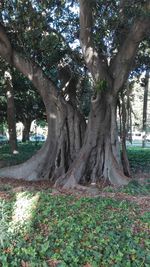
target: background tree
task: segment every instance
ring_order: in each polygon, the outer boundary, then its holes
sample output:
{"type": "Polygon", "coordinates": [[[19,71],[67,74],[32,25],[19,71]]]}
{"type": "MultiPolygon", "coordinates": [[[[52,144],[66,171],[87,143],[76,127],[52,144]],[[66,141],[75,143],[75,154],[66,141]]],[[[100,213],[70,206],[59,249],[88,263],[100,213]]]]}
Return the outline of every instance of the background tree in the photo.
{"type": "Polygon", "coordinates": [[[146,72],[144,81],[141,82],[143,82],[142,85],[144,85],[144,92],[143,107],[143,125],[142,129],[144,133],[143,141],[142,143],[142,147],[145,147],[146,143],[147,129],[147,114],[148,98],[149,82],[150,73],[149,68],[146,72]]]}
{"type": "MultiPolygon", "coordinates": [[[[36,119],[37,120],[45,120],[45,114],[44,116],[45,110],[44,105],[39,94],[38,93],[32,85],[32,83],[17,71],[12,69],[11,72],[12,78],[11,82],[11,86],[13,86],[13,96],[14,100],[13,100],[15,107],[12,108],[15,109],[15,120],[11,118],[11,123],[16,121],[17,122],[22,122],[24,126],[23,133],[23,140],[21,141],[25,141],[29,140],[29,134],[32,121],[36,119]],[[35,115],[35,113],[33,107],[36,102],[38,106],[38,108],[35,115]]],[[[5,78],[1,76],[0,84],[1,86],[1,120],[3,123],[7,121],[7,108],[6,93],[4,89],[6,87],[5,82],[6,84],[5,78]]],[[[2,61],[2,63],[4,68],[2,68],[2,74],[4,77],[4,69],[8,67],[7,66],[6,67],[2,61]]],[[[12,110],[10,113],[11,117],[13,115],[12,110]]]]}
{"type": "MultiPolygon", "coordinates": [[[[5,81],[4,78],[4,70],[2,69],[0,69],[0,107],[1,105],[0,112],[0,117],[1,131],[3,135],[4,133],[3,125],[6,124],[7,118],[7,113],[6,111],[7,107],[6,94],[4,88],[5,81]]],[[[3,60],[0,60],[1,65],[2,67],[3,61],[3,60]]]]}
{"type": "Polygon", "coordinates": [[[14,96],[16,111],[16,116],[17,122],[22,122],[24,127],[23,132],[23,137],[22,141],[25,142],[29,139],[29,135],[31,124],[33,120],[45,120],[45,114],[44,116],[45,110],[44,105],[42,101],[40,96],[33,86],[31,82],[18,72],[14,69],[13,76],[14,96]],[[34,106],[36,102],[37,107],[36,114],[35,113],[34,106]]]}
{"type": "Polygon", "coordinates": [[[9,141],[11,152],[14,154],[18,153],[17,148],[17,144],[16,127],[16,114],[14,100],[14,92],[13,88],[12,77],[11,71],[8,67],[7,71],[5,71],[4,76],[5,82],[5,86],[7,102],[7,119],[8,125],[9,137],[9,141]]]}

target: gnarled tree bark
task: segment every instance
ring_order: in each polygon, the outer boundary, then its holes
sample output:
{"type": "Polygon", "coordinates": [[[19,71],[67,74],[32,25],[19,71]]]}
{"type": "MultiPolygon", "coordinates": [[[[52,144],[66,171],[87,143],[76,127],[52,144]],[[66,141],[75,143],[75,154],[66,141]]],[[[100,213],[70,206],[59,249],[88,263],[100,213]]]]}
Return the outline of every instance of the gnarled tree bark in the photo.
{"type": "Polygon", "coordinates": [[[79,184],[84,184],[90,181],[94,183],[107,181],[113,184],[122,185],[128,183],[128,178],[124,175],[119,153],[117,132],[116,115],[116,105],[119,91],[121,90],[127,78],[138,47],[146,32],[150,25],[149,18],[140,18],[134,22],[126,36],[126,38],[120,46],[116,55],[109,64],[106,56],[98,52],[95,47],[92,35],[93,25],[93,9],[91,1],[83,0],[79,0],[80,4],[80,41],[85,61],[88,68],[92,75],[96,88],[103,84],[98,91],[95,92],[96,96],[91,102],[91,110],[85,135],[84,138],[85,123],[76,107],[76,104],[71,101],[66,101],[62,95],[58,96],[55,85],[44,75],[41,69],[30,61],[20,56],[17,52],[13,50],[4,29],[0,25],[0,53],[2,57],[28,77],[39,91],[44,102],[46,109],[48,124],[48,137],[46,142],[40,151],[33,158],[22,165],[0,170],[0,175],[17,178],[23,178],[33,180],[44,178],[48,178],[54,181],[56,185],[66,187],[75,187],[79,184]]]}
{"type": "Polygon", "coordinates": [[[4,30],[3,26],[0,26],[0,53],[2,57],[19,70],[27,77],[30,79],[39,92],[45,105],[48,124],[48,136],[46,142],[36,155],[35,155],[25,163],[19,165],[1,169],[0,171],[0,175],[4,177],[19,178],[23,178],[27,180],[49,179],[54,180],[59,176],[65,173],[68,169],[72,161],[74,160],[82,145],[86,125],[84,119],[78,109],[70,101],[66,101],[62,95],[58,96],[58,91],[52,81],[46,77],[39,67],[31,61],[24,58],[12,48],[9,40],[4,30]]]}
{"type": "Polygon", "coordinates": [[[107,60],[104,54],[99,53],[94,46],[94,42],[92,36],[93,22],[92,9],[93,11],[92,1],[80,0],[80,41],[85,61],[88,68],[91,73],[96,86],[97,87],[103,80],[107,85],[105,89],[95,93],[97,94],[96,100],[92,101],[90,115],[86,133],[84,143],[78,157],[71,166],[67,174],[61,177],[57,180],[56,185],[60,185],[66,188],[71,187],[75,187],[80,183],[90,182],[109,181],[110,183],[120,185],[127,184],[129,181],[128,177],[124,175],[119,153],[118,144],[116,118],[116,105],[119,91],[121,90],[128,76],[139,45],[149,27],[150,23],[149,18],[140,18],[134,21],[131,28],[113,60],[108,64],[107,60]]]}
{"type": "Polygon", "coordinates": [[[62,186],[66,188],[74,186],[75,188],[78,184],[95,183],[101,183],[105,184],[109,183],[119,185],[128,184],[128,178],[123,174],[120,157],[118,138],[117,132],[116,115],[116,99],[111,95],[107,91],[107,94],[99,94],[92,102],[90,115],[85,137],[84,143],[76,160],[74,161],[67,174],[61,177],[57,180],[56,185],[62,186]]]}

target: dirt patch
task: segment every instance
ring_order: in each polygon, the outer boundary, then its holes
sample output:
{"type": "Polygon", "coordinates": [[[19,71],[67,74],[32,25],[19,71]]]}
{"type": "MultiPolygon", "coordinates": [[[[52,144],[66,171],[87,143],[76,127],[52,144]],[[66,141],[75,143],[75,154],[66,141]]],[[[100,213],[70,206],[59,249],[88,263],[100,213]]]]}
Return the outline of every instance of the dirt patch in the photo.
{"type": "Polygon", "coordinates": [[[9,185],[15,188],[17,187],[24,188],[33,188],[41,190],[51,188],[52,186],[52,185],[49,181],[45,180],[41,180],[34,182],[36,181],[27,181],[22,179],[18,179],[4,178],[0,178],[0,185],[9,185]]]}
{"type": "Polygon", "coordinates": [[[150,196],[133,196],[126,193],[117,192],[111,193],[113,192],[102,192],[96,187],[81,187],[74,190],[68,190],[54,189],[49,181],[44,180],[34,182],[32,181],[27,181],[20,179],[0,178],[0,188],[1,186],[0,194],[0,198],[4,199],[8,199],[12,198],[8,191],[17,192],[19,192],[27,190],[31,191],[34,190],[39,190],[37,191],[43,190],[52,189],[52,195],[73,195],[77,197],[77,198],[84,197],[98,197],[116,199],[122,201],[126,200],[137,204],[140,208],[141,212],[143,212],[150,211],[150,196]],[[3,191],[3,185],[5,189],[3,191]],[[11,189],[9,190],[9,185],[11,189]]]}
{"type": "Polygon", "coordinates": [[[11,195],[9,193],[1,192],[0,193],[0,199],[6,200],[10,200],[11,199],[11,195]]]}

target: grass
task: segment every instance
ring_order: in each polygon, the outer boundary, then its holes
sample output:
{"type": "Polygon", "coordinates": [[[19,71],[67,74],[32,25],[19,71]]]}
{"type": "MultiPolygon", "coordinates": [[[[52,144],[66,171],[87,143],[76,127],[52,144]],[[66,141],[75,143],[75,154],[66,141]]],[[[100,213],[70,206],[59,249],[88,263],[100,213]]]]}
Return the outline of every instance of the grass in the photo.
{"type": "Polygon", "coordinates": [[[139,172],[145,172],[150,173],[150,148],[146,148],[132,147],[133,148],[128,148],[127,153],[128,151],[128,156],[132,172],[134,173],[139,172]]]}
{"type": "Polygon", "coordinates": [[[26,266],[37,267],[51,266],[68,267],[66,266],[75,267],[85,266],[100,267],[110,266],[117,267],[137,267],[141,266],[150,267],[150,241],[148,236],[148,232],[150,227],[150,215],[147,211],[142,215],[138,206],[127,201],[123,200],[122,201],[108,198],[100,198],[80,197],[60,195],[52,195],[51,190],[41,191],[27,191],[14,193],[10,186],[4,190],[7,194],[6,199],[0,198],[0,221],[0,262],[2,267],[26,266]]]}
{"type": "Polygon", "coordinates": [[[42,143],[35,144],[35,142],[29,142],[27,143],[18,143],[18,148],[19,154],[14,154],[14,155],[10,153],[10,150],[9,145],[6,145],[0,146],[0,160],[3,160],[7,162],[7,165],[13,165],[21,163],[25,161],[30,158],[30,157],[36,153],[36,151],[40,149],[42,145],[42,143]]]}

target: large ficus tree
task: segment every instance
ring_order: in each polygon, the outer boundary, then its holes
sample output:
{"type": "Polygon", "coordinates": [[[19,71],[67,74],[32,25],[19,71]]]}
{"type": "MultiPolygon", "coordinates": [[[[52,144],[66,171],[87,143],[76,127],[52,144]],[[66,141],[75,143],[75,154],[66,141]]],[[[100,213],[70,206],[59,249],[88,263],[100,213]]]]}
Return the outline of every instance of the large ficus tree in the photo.
{"type": "MultiPolygon", "coordinates": [[[[147,36],[150,26],[150,21],[149,17],[150,7],[149,1],[130,1],[126,0],[114,1],[79,0],[78,2],[74,1],[52,1],[50,6],[49,1],[34,1],[34,7],[31,2],[26,1],[26,11],[28,7],[32,15],[26,19],[27,25],[25,31],[27,40],[28,34],[37,34],[37,40],[44,39],[48,34],[55,34],[63,46],[60,47],[60,51],[66,51],[59,59],[66,58],[66,54],[76,62],[80,59],[80,64],[86,65],[91,77],[92,76],[94,92],[91,101],[91,107],[87,126],[85,132],[85,121],[78,108],[78,103],[76,97],[76,93],[80,84],[74,72],[67,66],[61,63],[59,83],[55,83],[52,80],[48,70],[51,59],[48,63],[42,59],[44,54],[44,45],[35,51],[31,46],[35,42],[35,38],[21,48],[14,37],[15,30],[20,39],[24,37],[17,25],[22,25],[15,23],[13,30],[10,30],[12,24],[14,26],[14,15],[12,22],[8,25],[8,18],[1,23],[0,30],[0,55],[8,62],[30,79],[39,92],[45,105],[48,124],[48,137],[46,142],[40,151],[33,157],[23,164],[5,169],[1,169],[0,174],[6,177],[21,178],[32,180],[47,178],[64,187],[73,187],[90,182],[108,182],[120,185],[128,183],[128,178],[124,175],[120,157],[117,133],[116,114],[118,95],[127,79],[131,70],[139,47],[141,43],[147,36]],[[84,63],[80,55],[71,50],[70,44],[78,34],[78,19],[72,10],[72,4],[75,8],[79,5],[80,11],[80,43],[84,59],[84,63]],[[39,23],[39,31],[37,31],[37,24],[33,23],[38,19],[39,23]],[[70,29],[73,34],[70,36],[70,29]],[[41,55],[40,61],[37,59],[41,55]],[[61,32],[65,33],[63,36],[61,32]]],[[[16,21],[18,19],[19,7],[15,6],[16,14],[16,21]]],[[[12,12],[12,8],[11,11],[4,12],[3,14],[12,12]]],[[[45,46],[45,50],[48,50],[48,46],[45,46]]],[[[53,49],[50,45],[49,50],[53,49]]]]}

